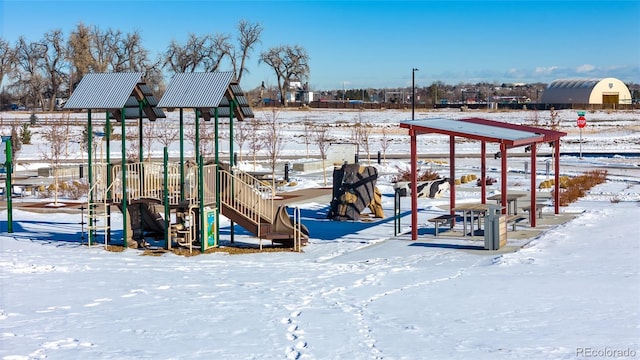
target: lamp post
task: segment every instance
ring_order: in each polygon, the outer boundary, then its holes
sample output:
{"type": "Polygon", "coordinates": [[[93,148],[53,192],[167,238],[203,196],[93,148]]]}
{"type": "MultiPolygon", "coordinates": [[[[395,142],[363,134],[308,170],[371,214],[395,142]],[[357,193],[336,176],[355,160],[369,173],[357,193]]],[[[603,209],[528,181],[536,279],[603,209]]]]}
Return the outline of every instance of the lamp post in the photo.
{"type": "Polygon", "coordinates": [[[415,72],[419,70],[420,69],[414,68],[412,68],[412,120],[416,119],[415,118],[415,72]]]}

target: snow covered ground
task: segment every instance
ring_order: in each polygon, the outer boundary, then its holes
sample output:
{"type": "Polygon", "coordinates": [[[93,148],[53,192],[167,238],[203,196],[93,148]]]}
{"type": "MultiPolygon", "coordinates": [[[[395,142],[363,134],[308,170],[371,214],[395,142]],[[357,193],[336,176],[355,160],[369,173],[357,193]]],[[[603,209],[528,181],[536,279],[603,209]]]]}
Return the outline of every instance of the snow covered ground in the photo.
{"type": "MultiPolygon", "coordinates": [[[[413,242],[408,235],[394,237],[391,177],[407,160],[391,160],[379,166],[386,219],[375,222],[334,222],[323,219],[329,204],[321,201],[298,204],[311,231],[311,240],[302,253],[285,252],[238,255],[211,254],[186,257],[170,254],[143,257],[138,249],[115,253],[81,245],[80,214],[53,213],[41,214],[14,210],[14,234],[6,233],[6,211],[0,212],[0,355],[5,360],[26,359],[530,359],[640,358],[640,174],[638,156],[619,155],[614,158],[562,156],[560,170],[571,175],[598,167],[610,171],[609,180],[560,212],[576,214],[575,220],[548,229],[519,251],[508,253],[483,253],[432,244],[426,237],[413,242]]],[[[583,132],[585,152],[640,153],[639,112],[597,112],[588,114],[588,129],[583,132]]],[[[394,128],[411,113],[401,111],[353,112],[293,110],[279,114],[292,140],[284,147],[284,153],[304,155],[306,151],[300,124],[304,118],[340,125],[361,116],[362,122],[394,128]]],[[[437,116],[451,118],[475,116],[497,120],[530,124],[531,113],[419,113],[416,118],[437,116]]],[[[568,132],[561,151],[578,151],[575,112],[561,111],[562,130],[568,132]]],[[[529,190],[522,159],[509,159],[509,189],[529,190]]],[[[420,199],[419,223],[426,227],[430,212],[448,203],[446,199],[420,199]]],[[[422,136],[419,145],[433,153],[446,153],[448,137],[422,136]]],[[[320,186],[321,173],[293,174],[299,184],[295,188],[320,186]]],[[[479,160],[462,155],[456,163],[458,174],[477,171],[479,160]]],[[[408,137],[399,131],[390,153],[408,153],[408,137]]],[[[402,201],[403,231],[409,231],[409,201],[402,201]]],[[[20,159],[38,160],[37,145],[24,149],[20,159]]],[[[458,152],[472,154],[479,145],[465,141],[458,152]]],[[[460,201],[474,201],[474,191],[459,191],[460,201]]],[[[221,241],[229,238],[228,222],[222,222],[221,241]]],[[[253,241],[238,228],[235,241],[253,241]]],[[[544,158],[538,166],[540,180],[545,180],[544,158]]],[[[496,177],[499,166],[489,161],[490,175],[496,177]]],[[[333,130],[337,136],[349,136],[347,127],[333,130]]],[[[446,165],[423,164],[445,172],[446,165]]]]}

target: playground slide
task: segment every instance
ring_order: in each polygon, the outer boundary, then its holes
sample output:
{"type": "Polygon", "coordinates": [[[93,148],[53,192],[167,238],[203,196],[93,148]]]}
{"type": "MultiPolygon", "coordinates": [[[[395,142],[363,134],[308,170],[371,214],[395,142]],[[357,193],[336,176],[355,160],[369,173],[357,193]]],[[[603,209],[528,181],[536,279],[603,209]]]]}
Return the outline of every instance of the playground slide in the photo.
{"type": "Polygon", "coordinates": [[[151,201],[144,201],[140,204],[141,210],[141,216],[144,227],[147,231],[164,235],[165,227],[165,221],[163,215],[164,210],[164,206],[155,202],[151,201]]]}
{"type": "MultiPolygon", "coordinates": [[[[292,219],[288,214],[286,205],[282,205],[278,207],[272,228],[272,233],[278,237],[286,237],[293,238],[294,232],[294,224],[292,219]]],[[[300,227],[302,235],[302,239],[304,240],[308,239],[309,233],[308,228],[302,224],[300,224],[300,227]]]]}

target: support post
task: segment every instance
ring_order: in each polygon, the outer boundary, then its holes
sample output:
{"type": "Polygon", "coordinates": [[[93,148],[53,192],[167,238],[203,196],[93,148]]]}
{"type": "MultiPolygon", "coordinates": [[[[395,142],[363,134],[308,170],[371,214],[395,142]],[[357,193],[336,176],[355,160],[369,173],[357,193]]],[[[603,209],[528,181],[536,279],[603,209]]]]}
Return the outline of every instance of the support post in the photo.
{"type": "Polygon", "coordinates": [[[560,174],[560,166],[559,162],[560,148],[559,150],[560,145],[560,141],[559,139],[555,141],[554,148],[555,152],[554,161],[554,169],[555,173],[554,180],[555,185],[554,198],[554,213],[559,215],[559,209],[560,203],[559,205],[560,196],[559,192],[560,174]]]}
{"type": "Polygon", "coordinates": [[[412,236],[412,240],[417,240],[418,229],[417,228],[418,226],[417,211],[418,213],[417,196],[417,138],[416,140],[417,135],[415,129],[411,128],[409,131],[410,138],[411,164],[411,216],[412,236]]]}
{"type": "MultiPolygon", "coordinates": [[[[110,140],[112,131],[109,111],[107,110],[105,114],[105,133],[106,155],[106,168],[107,194],[107,198],[105,201],[112,199],[112,190],[111,186],[113,181],[112,174],[112,165],[110,155],[110,140]]],[[[105,234],[106,242],[107,244],[111,244],[111,218],[110,213],[111,209],[110,206],[106,206],[107,214],[106,218],[107,224],[107,230],[105,234]]],[[[124,140],[125,136],[123,131],[122,137],[124,140]]],[[[122,167],[124,169],[124,161],[122,167]]],[[[123,215],[127,214],[123,212],[123,215]]]]}
{"type": "Polygon", "coordinates": [[[166,243],[166,250],[171,249],[171,241],[169,227],[170,229],[170,215],[169,200],[168,187],[165,185],[168,184],[168,149],[165,145],[163,155],[163,179],[165,186],[163,186],[163,194],[164,212],[165,216],[164,221],[165,224],[164,229],[164,236],[166,243]]]}
{"type": "Polygon", "coordinates": [[[143,129],[143,108],[144,100],[138,101],[139,105],[139,112],[138,131],[138,135],[139,157],[139,161],[142,162],[144,161],[144,156],[143,143],[144,145],[143,136],[144,136],[143,129]]]}
{"type": "Polygon", "coordinates": [[[394,196],[394,236],[397,236],[401,231],[401,198],[399,193],[399,189],[395,189],[394,196]]]}
{"type": "Polygon", "coordinates": [[[531,165],[530,187],[531,189],[530,194],[530,226],[535,229],[536,225],[536,215],[535,217],[536,209],[536,159],[537,147],[535,143],[534,143],[530,145],[531,147],[531,159],[530,157],[531,165]]]}
{"type": "Polygon", "coordinates": [[[180,200],[183,201],[185,200],[184,194],[185,188],[185,179],[184,156],[184,132],[183,127],[184,123],[183,114],[183,108],[179,108],[179,134],[180,138],[179,142],[180,146],[180,200]]]}
{"type": "Polygon", "coordinates": [[[88,109],[87,130],[87,139],[88,167],[87,171],[88,175],[88,185],[90,190],[88,202],[88,246],[92,246],[93,232],[93,225],[94,209],[93,200],[94,202],[93,193],[93,175],[92,162],[93,154],[92,156],[93,142],[92,117],[91,109],[88,109]]]}
{"type": "Polygon", "coordinates": [[[12,177],[13,167],[12,142],[11,144],[12,136],[3,136],[3,142],[5,142],[5,153],[6,157],[5,161],[6,177],[5,193],[7,197],[7,233],[13,233],[12,191],[12,177]]]}
{"type": "Polygon", "coordinates": [[[220,202],[220,181],[219,170],[220,166],[219,155],[219,112],[217,106],[214,110],[214,116],[215,138],[215,162],[216,166],[215,171],[215,195],[216,206],[215,217],[215,246],[218,247],[219,235],[219,224],[220,202]]]}
{"type": "Polygon", "coordinates": [[[127,219],[127,196],[126,159],[126,131],[125,110],[124,106],[121,110],[121,160],[122,164],[121,168],[122,190],[122,202],[123,224],[123,245],[126,249],[128,246],[128,235],[127,226],[128,228],[127,219]]]}
{"type": "Polygon", "coordinates": [[[501,158],[501,191],[502,215],[507,213],[507,199],[506,200],[507,194],[507,157],[508,157],[506,145],[503,143],[500,144],[501,158]]]}
{"type": "Polygon", "coordinates": [[[450,188],[450,215],[455,215],[455,208],[456,204],[455,199],[456,199],[455,170],[455,136],[450,136],[449,144],[450,150],[449,148],[450,160],[449,158],[450,166],[450,172],[449,176],[450,188]]]}
{"type": "Polygon", "coordinates": [[[486,141],[482,140],[484,141],[481,141],[481,202],[482,204],[486,204],[486,141]]]}
{"type": "Polygon", "coordinates": [[[205,224],[204,217],[205,219],[204,208],[204,187],[203,164],[203,157],[201,154],[198,159],[198,181],[199,185],[198,187],[199,209],[199,238],[201,246],[201,253],[204,253],[206,245],[207,240],[205,235],[206,233],[205,224]]]}
{"type": "MultiPolygon", "coordinates": [[[[233,124],[235,99],[229,99],[229,138],[230,142],[229,147],[229,159],[230,165],[229,172],[233,175],[233,168],[236,164],[234,156],[234,149],[233,145],[234,139],[233,124]]],[[[230,220],[230,242],[234,244],[235,238],[235,229],[234,222],[230,220]]],[[[232,176],[231,182],[232,190],[231,188],[232,194],[234,191],[234,181],[232,176]]]]}

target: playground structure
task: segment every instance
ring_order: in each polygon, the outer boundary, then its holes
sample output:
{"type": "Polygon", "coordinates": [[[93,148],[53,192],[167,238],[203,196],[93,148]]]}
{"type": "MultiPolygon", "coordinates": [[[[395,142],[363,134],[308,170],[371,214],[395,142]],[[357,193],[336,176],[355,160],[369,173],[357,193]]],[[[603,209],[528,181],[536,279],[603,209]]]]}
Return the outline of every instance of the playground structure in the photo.
{"type": "Polygon", "coordinates": [[[381,199],[381,194],[376,185],[378,175],[376,167],[370,166],[361,166],[357,164],[345,164],[340,167],[334,168],[333,179],[333,193],[328,218],[339,221],[352,220],[360,220],[360,214],[367,206],[376,218],[384,218],[381,199]]]}
{"type": "Polygon", "coordinates": [[[219,213],[231,220],[232,242],[234,222],[258,237],[262,249],[262,239],[267,239],[299,249],[308,236],[308,231],[300,222],[299,210],[295,211],[293,219],[289,217],[286,208],[275,209],[272,189],[268,189],[257,179],[235,168],[233,156],[226,165],[219,160],[219,117],[227,117],[229,121],[230,152],[233,153],[233,119],[243,120],[253,118],[253,113],[239,85],[233,82],[233,72],[214,72],[210,73],[184,73],[175,75],[160,102],[156,101],[149,88],[143,81],[141,73],[93,73],[85,75],[65,105],[65,109],[87,110],[88,170],[89,192],[87,198],[89,214],[88,239],[90,245],[101,232],[104,236],[105,246],[112,243],[111,210],[114,205],[123,213],[122,243],[126,247],[146,246],[145,236],[151,235],[164,239],[168,250],[174,245],[188,247],[190,251],[198,247],[203,252],[210,247],[219,245],[219,213]],[[180,110],[180,162],[169,162],[166,147],[163,162],[144,161],[142,121],[146,118],[152,121],[165,117],[162,108],[180,110]],[[111,118],[119,121],[124,135],[127,120],[138,118],[139,162],[128,162],[126,158],[126,137],[121,135],[122,157],[119,163],[111,162],[110,155],[111,118]],[[92,163],[92,109],[105,109],[106,122],[104,138],[106,150],[106,162],[92,163]],[[200,153],[199,122],[215,120],[215,160],[205,163],[200,153]],[[193,108],[195,112],[195,132],[194,161],[186,161],[184,147],[184,121],[183,108],[193,108]]]}

